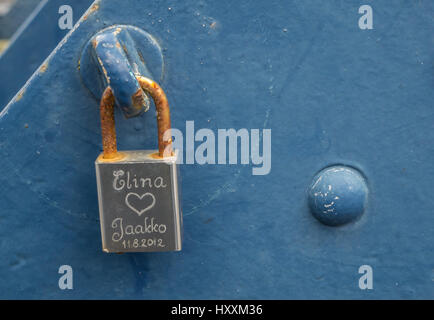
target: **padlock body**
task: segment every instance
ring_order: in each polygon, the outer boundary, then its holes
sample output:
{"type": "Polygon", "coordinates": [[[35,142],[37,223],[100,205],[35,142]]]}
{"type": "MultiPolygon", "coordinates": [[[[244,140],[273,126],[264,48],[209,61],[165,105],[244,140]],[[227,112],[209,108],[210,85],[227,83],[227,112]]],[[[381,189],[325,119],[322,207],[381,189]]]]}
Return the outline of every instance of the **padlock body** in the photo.
{"type": "Polygon", "coordinates": [[[95,161],[98,193],[102,242],[103,252],[144,252],[177,251],[181,250],[182,234],[182,214],[180,204],[179,176],[176,163],[177,155],[175,150],[174,156],[159,158],[157,150],[147,150],[143,151],[121,151],[122,159],[114,161],[107,161],[100,155],[95,161]]]}

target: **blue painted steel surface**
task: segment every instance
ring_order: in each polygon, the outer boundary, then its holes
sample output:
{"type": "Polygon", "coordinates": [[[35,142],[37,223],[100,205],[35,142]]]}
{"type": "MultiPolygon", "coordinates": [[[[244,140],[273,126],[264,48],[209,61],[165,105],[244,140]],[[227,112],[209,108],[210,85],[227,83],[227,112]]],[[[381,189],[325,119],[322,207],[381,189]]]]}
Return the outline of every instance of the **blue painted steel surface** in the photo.
{"type": "Polygon", "coordinates": [[[42,0],[16,0],[12,5],[9,10],[4,16],[0,15],[0,38],[7,39],[11,37],[19,27],[26,19],[42,0]]]}
{"type": "Polygon", "coordinates": [[[92,4],[93,0],[42,0],[20,28],[16,31],[11,40],[12,41],[7,50],[0,55],[0,110],[4,108],[7,104],[57,45],[60,41],[70,30],[67,29],[63,30],[59,28],[58,21],[62,15],[59,12],[59,7],[63,5],[70,5],[73,10],[73,19],[75,23],[78,20],[87,8],[92,4]]]}
{"type": "MultiPolygon", "coordinates": [[[[0,121],[0,151],[2,156],[0,230],[0,298],[7,298],[429,298],[433,298],[433,215],[434,147],[432,43],[434,5],[432,1],[371,1],[374,12],[374,30],[360,30],[358,26],[360,1],[174,1],[105,0],[90,13],[53,53],[42,70],[38,72],[2,114],[0,121]],[[98,104],[81,82],[77,68],[82,48],[95,32],[118,23],[134,25],[154,35],[162,47],[165,64],[163,86],[171,102],[173,126],[184,131],[185,120],[194,120],[195,128],[272,128],[272,165],[270,175],[253,176],[250,165],[182,165],[184,228],[184,247],[181,253],[111,255],[101,252],[96,186],[93,162],[101,150],[98,104]],[[318,171],[333,164],[345,164],[359,169],[367,179],[369,194],[365,212],[357,222],[340,227],[327,227],[318,222],[309,212],[307,194],[310,183],[318,171]],[[66,263],[74,269],[74,289],[62,291],[58,287],[58,267],[66,263]],[[374,289],[361,291],[358,286],[358,267],[365,264],[372,266],[374,273],[374,289]]],[[[127,121],[116,114],[120,149],[148,149],[156,146],[156,118],[149,113],[127,121]]]]}

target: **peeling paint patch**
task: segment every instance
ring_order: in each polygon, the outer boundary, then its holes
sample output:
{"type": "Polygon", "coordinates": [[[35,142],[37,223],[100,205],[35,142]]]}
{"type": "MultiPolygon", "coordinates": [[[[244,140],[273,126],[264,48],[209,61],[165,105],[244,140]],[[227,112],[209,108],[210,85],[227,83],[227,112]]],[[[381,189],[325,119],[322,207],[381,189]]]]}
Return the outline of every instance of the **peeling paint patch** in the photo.
{"type": "Polygon", "coordinates": [[[83,21],[87,20],[89,16],[98,10],[100,6],[99,5],[98,3],[97,3],[93,5],[83,17],[83,21]]]}
{"type": "Polygon", "coordinates": [[[40,67],[39,72],[41,73],[45,73],[48,68],[48,62],[46,62],[40,67]]]}
{"type": "Polygon", "coordinates": [[[20,101],[22,99],[25,92],[25,89],[22,89],[18,94],[15,99],[16,102],[20,101]]]}
{"type": "Polygon", "coordinates": [[[115,36],[119,34],[122,30],[123,29],[119,27],[115,29],[113,33],[115,36]]]}

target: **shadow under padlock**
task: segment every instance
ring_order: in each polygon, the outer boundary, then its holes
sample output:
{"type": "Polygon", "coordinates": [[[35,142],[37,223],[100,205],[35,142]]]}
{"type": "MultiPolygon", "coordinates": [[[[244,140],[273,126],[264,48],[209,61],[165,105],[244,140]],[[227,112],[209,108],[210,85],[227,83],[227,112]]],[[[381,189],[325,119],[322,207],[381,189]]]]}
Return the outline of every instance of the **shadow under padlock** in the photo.
{"type": "Polygon", "coordinates": [[[153,48],[153,61],[161,62],[154,68],[162,74],[162,57],[157,44],[151,36],[133,27],[117,26],[104,30],[92,38],[85,50],[85,62],[80,64],[80,71],[85,83],[96,97],[101,91],[100,111],[103,152],[95,161],[103,252],[142,252],[181,251],[182,233],[182,215],[179,195],[177,159],[178,153],[172,149],[171,126],[169,105],[164,91],[152,78],[144,76],[150,74],[147,62],[142,51],[138,49],[131,33],[142,36],[142,42],[153,48]],[[158,150],[117,151],[114,109],[115,105],[119,106],[126,118],[134,117],[149,109],[149,96],[153,98],[157,112],[158,140],[158,150]]]}

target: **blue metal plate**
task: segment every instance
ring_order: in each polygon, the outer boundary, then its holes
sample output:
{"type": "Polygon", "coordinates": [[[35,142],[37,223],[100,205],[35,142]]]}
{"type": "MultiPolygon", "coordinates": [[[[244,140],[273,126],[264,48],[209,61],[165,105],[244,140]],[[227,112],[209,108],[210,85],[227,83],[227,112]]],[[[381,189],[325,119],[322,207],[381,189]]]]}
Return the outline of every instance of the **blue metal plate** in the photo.
{"type": "MultiPolygon", "coordinates": [[[[4,108],[9,101],[13,97],[62,39],[70,30],[59,28],[59,20],[65,14],[59,14],[59,8],[67,5],[71,7],[73,23],[77,22],[84,12],[92,4],[93,0],[41,0],[37,6],[12,37],[10,47],[0,55],[0,68],[2,76],[0,78],[0,110],[4,108]]],[[[22,2],[29,0],[17,1],[17,9],[12,9],[11,15],[16,12],[23,14],[27,8],[22,2]]]]}
{"type": "MultiPolygon", "coordinates": [[[[433,89],[433,23],[434,6],[432,1],[372,1],[374,24],[372,30],[361,30],[358,26],[360,1],[180,1],[103,0],[86,15],[3,112],[0,119],[1,176],[0,249],[0,298],[143,298],[147,299],[244,298],[434,298],[433,281],[434,136],[433,89]],[[134,25],[154,36],[162,47],[165,65],[162,83],[172,107],[172,125],[186,134],[186,120],[194,121],[195,130],[236,128],[272,130],[271,172],[267,175],[252,175],[252,164],[216,165],[181,165],[184,223],[183,250],[179,253],[109,255],[101,251],[96,184],[93,162],[101,150],[98,103],[81,82],[77,66],[83,46],[97,31],[115,24],[134,25]],[[350,166],[360,172],[368,190],[364,212],[357,221],[335,227],[323,226],[310,212],[308,197],[313,178],[323,169],[334,165],[350,166]],[[58,267],[67,264],[74,269],[74,290],[59,290],[58,267]],[[373,290],[360,290],[358,269],[364,264],[373,268],[373,290]]],[[[151,111],[138,118],[127,120],[117,113],[119,149],[152,149],[157,145],[155,116],[151,111]]]]}

